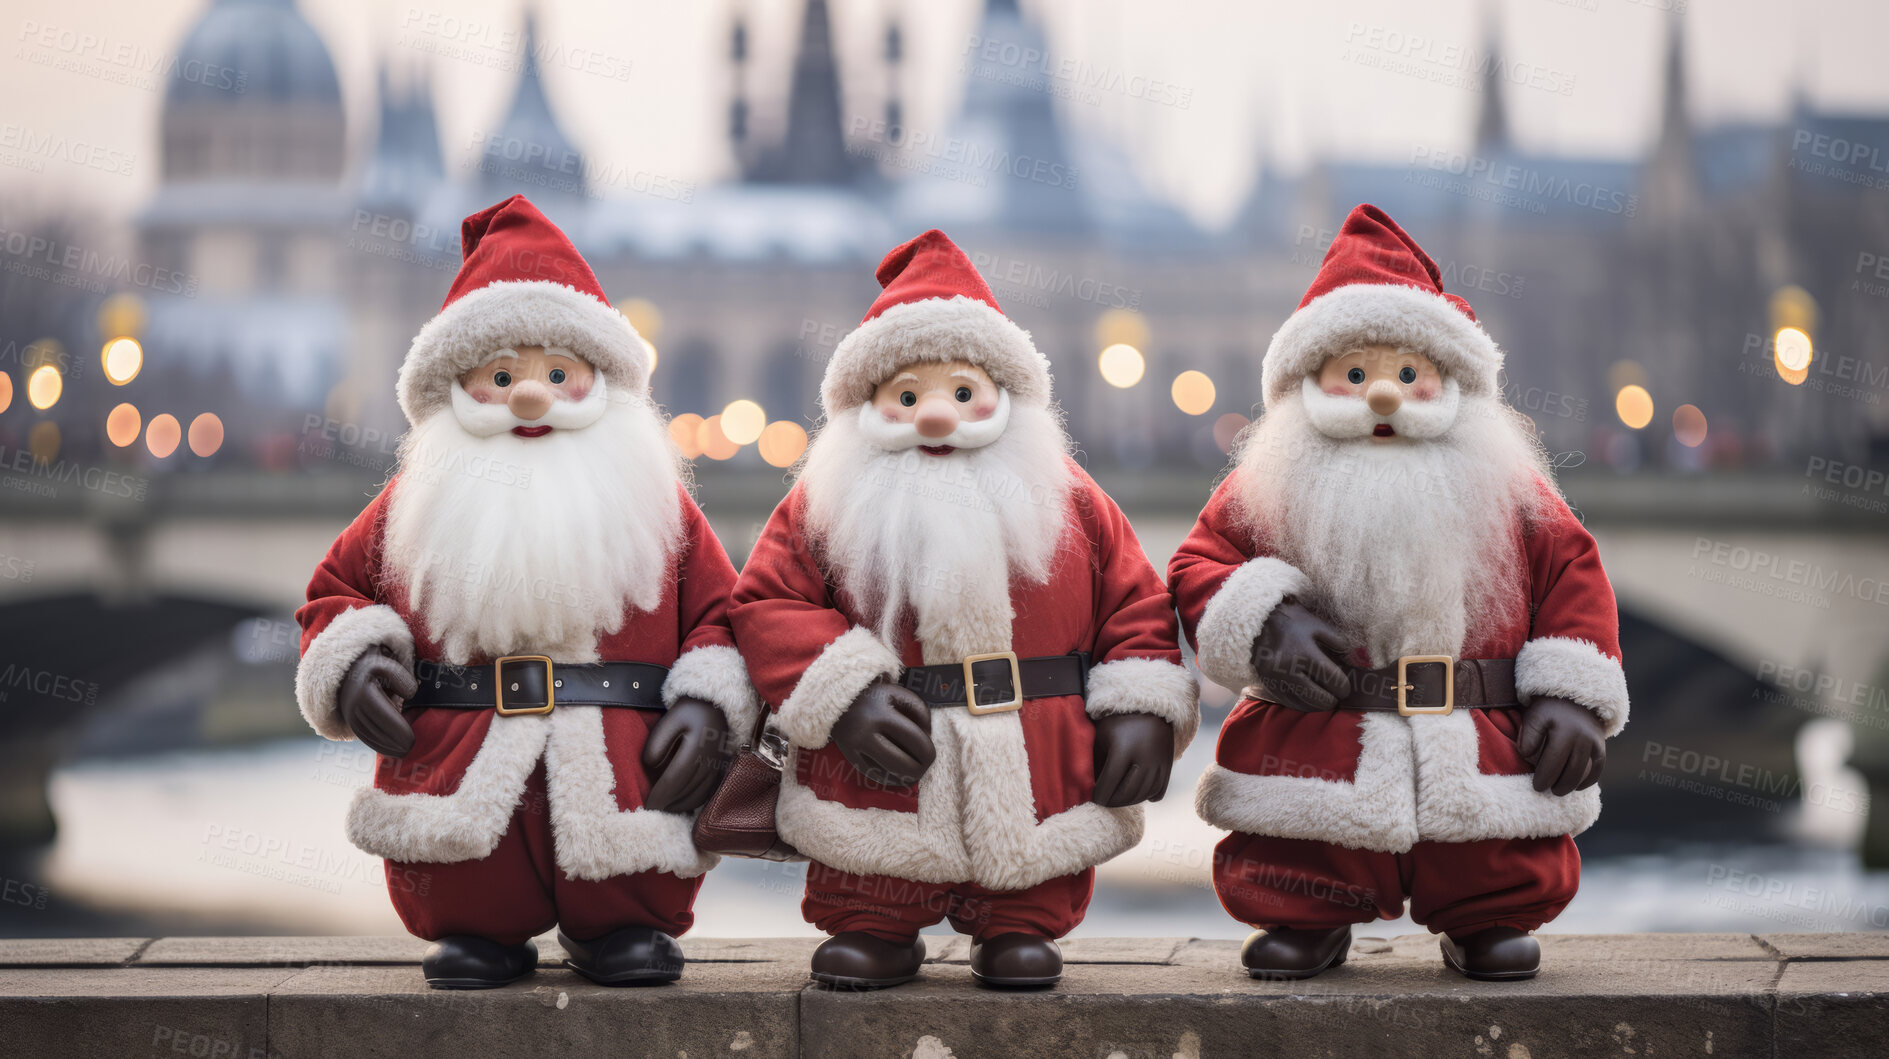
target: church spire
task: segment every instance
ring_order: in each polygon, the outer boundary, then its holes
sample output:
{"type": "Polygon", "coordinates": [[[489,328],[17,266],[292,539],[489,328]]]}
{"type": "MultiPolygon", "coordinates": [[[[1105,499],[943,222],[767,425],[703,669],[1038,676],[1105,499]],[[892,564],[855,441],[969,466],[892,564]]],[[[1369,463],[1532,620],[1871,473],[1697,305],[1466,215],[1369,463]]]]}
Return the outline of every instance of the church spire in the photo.
{"type": "Polygon", "coordinates": [[[847,152],[843,128],[839,75],[826,0],[807,0],[792,70],[784,135],[780,144],[764,156],[750,172],[750,178],[759,182],[801,184],[848,184],[854,180],[862,169],[847,152]]]}
{"type": "Polygon", "coordinates": [[[1508,126],[1504,94],[1505,74],[1500,45],[1501,30],[1498,17],[1492,13],[1485,17],[1483,68],[1481,82],[1481,99],[1476,126],[1475,141],[1478,154],[1485,156],[1508,148],[1508,126]]]}

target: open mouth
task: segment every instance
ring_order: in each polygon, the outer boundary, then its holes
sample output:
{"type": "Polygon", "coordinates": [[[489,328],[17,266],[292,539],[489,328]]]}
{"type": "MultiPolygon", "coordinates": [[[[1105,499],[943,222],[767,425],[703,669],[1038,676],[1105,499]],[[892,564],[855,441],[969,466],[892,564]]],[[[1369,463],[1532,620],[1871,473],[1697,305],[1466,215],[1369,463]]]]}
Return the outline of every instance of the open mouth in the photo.
{"type": "Polygon", "coordinates": [[[511,432],[517,436],[531,438],[541,437],[551,432],[553,428],[548,425],[539,425],[537,426],[515,426],[511,432]]]}
{"type": "Polygon", "coordinates": [[[944,445],[920,445],[920,450],[928,454],[936,456],[943,456],[948,455],[955,451],[954,446],[944,445]]]}
{"type": "Polygon", "coordinates": [[[1377,424],[1373,430],[1373,437],[1382,438],[1395,437],[1395,432],[1390,424],[1377,424]]]}

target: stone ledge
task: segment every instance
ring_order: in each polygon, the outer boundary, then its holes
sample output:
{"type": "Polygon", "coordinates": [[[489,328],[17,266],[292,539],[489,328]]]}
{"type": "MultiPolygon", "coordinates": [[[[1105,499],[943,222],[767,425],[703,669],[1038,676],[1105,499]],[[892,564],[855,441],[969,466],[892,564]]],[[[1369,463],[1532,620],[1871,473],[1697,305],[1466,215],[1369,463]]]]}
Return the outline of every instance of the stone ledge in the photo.
{"type": "Polygon", "coordinates": [[[913,1057],[1046,1055],[1148,1057],[1243,1055],[1468,1055],[1512,1059],[1631,1054],[1879,1056],[1889,1017],[1889,935],[1543,935],[1545,971],[1533,982],[1472,983],[1443,970],[1432,937],[1358,938],[1345,966],[1306,983],[1258,983],[1238,973],[1238,942],[1175,938],[1071,938],[1064,982],[1052,991],[1008,995],[977,989],[970,983],[963,938],[934,938],[927,972],[912,985],[876,994],[836,994],[807,985],[806,964],[814,939],[684,939],[691,964],[682,984],[652,989],[605,989],[558,966],[562,953],[543,940],[540,972],[508,989],[473,993],[429,992],[415,967],[425,944],[410,938],[193,938],[0,941],[0,1012],[8,1053],[26,1056],[175,1055],[236,1059],[267,1057],[545,1055],[606,1048],[611,1055],[913,1057]]]}

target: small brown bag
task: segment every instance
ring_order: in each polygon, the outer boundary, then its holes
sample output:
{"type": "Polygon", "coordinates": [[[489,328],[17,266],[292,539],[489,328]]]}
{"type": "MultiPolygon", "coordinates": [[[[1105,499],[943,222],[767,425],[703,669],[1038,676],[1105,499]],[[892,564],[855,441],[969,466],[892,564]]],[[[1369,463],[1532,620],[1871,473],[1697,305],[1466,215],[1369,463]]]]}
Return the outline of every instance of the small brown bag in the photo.
{"type": "Polygon", "coordinates": [[[748,742],[742,746],[717,789],[696,818],[692,839],[699,849],[716,854],[779,861],[793,861],[807,859],[780,837],[776,824],[776,811],[782,771],[788,748],[785,738],[769,724],[770,716],[764,710],[748,742]]]}

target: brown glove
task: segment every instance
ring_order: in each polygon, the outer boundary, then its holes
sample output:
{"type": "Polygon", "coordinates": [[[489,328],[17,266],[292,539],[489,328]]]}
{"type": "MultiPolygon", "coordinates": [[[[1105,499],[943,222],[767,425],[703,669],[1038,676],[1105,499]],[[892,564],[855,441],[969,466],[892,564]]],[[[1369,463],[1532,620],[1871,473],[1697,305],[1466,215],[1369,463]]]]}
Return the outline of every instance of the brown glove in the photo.
{"type": "Polygon", "coordinates": [[[1289,599],[1275,607],[1255,641],[1252,654],[1253,668],[1270,700],[1300,711],[1316,712],[1334,709],[1339,698],[1350,693],[1350,682],[1346,671],[1333,660],[1333,655],[1343,658],[1347,649],[1343,636],[1334,626],[1297,601],[1289,599]]]}
{"type": "Polygon", "coordinates": [[[337,709],[341,719],[351,733],[364,744],[383,756],[399,758],[411,751],[415,734],[401,712],[401,702],[418,692],[418,684],[414,674],[378,645],[361,653],[344,675],[337,691],[337,709]]]}
{"type": "Polygon", "coordinates": [[[1534,789],[1538,791],[1552,789],[1555,795],[1562,796],[1594,785],[1599,781],[1606,758],[1604,729],[1600,719],[1591,711],[1564,698],[1537,696],[1523,710],[1518,742],[1519,753],[1534,766],[1534,789]]]}
{"type": "Polygon", "coordinates": [[[651,728],[641,756],[642,766],[654,780],[644,802],[646,808],[664,812],[690,812],[705,804],[714,791],[734,750],[724,714],[709,702],[681,696],[651,728]]]}
{"type": "Polygon", "coordinates": [[[915,692],[882,679],[864,689],[832,727],[831,738],[848,762],[871,782],[890,787],[906,787],[916,783],[935,759],[935,748],[930,735],[930,709],[915,692]]]}
{"type": "Polygon", "coordinates": [[[1095,789],[1092,799],[1095,803],[1111,808],[1162,800],[1168,783],[1173,757],[1174,732],[1169,722],[1148,714],[1127,713],[1106,715],[1095,719],[1095,789]]]}

